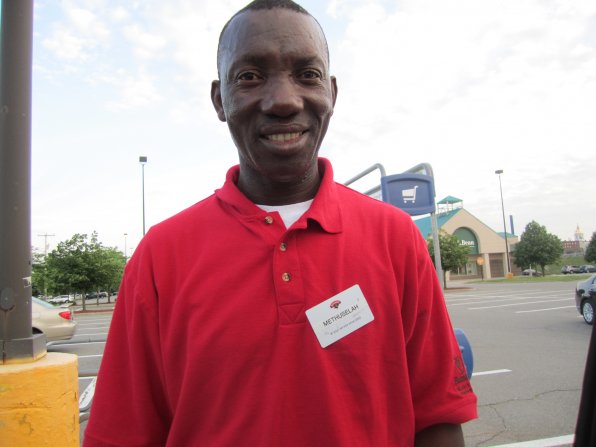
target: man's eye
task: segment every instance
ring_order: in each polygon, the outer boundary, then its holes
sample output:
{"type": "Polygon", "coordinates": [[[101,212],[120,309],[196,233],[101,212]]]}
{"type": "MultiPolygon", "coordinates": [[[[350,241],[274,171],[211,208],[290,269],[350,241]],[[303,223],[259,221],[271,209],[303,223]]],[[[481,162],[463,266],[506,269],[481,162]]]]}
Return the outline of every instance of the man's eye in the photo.
{"type": "Polygon", "coordinates": [[[258,79],[259,79],[259,77],[256,73],[252,72],[244,72],[239,75],[237,79],[241,81],[254,81],[258,79]]]}
{"type": "Polygon", "coordinates": [[[300,75],[301,78],[311,80],[318,79],[322,78],[322,74],[319,71],[315,70],[304,70],[300,75]]]}

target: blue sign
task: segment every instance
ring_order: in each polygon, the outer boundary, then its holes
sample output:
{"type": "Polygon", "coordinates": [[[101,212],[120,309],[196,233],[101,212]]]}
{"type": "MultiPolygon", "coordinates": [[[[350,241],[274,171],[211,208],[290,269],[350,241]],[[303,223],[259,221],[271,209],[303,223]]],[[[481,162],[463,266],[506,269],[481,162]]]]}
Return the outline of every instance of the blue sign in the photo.
{"type": "Polygon", "coordinates": [[[474,364],[472,348],[470,343],[466,335],[462,329],[456,328],[454,330],[455,334],[465,366],[468,378],[469,379],[472,377],[474,364]]]}
{"type": "Polygon", "coordinates": [[[381,184],[382,200],[399,208],[413,216],[428,214],[435,211],[434,190],[433,178],[427,175],[407,173],[381,177],[381,184]]]}

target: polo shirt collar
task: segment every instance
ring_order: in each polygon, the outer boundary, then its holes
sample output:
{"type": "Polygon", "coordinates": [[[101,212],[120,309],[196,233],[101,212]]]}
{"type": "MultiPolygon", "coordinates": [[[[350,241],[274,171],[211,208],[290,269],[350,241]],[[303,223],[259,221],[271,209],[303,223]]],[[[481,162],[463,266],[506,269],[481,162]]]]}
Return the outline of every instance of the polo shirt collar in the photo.
{"type": "MultiPolygon", "coordinates": [[[[332,167],[330,161],[324,158],[318,158],[318,167],[323,176],[319,189],[309,210],[300,218],[293,228],[306,228],[308,220],[312,220],[318,222],[322,229],[330,233],[338,233],[342,231],[342,222],[340,205],[337,191],[338,185],[334,182],[332,167]]],[[[226,176],[226,180],[222,188],[215,191],[216,197],[240,217],[247,220],[262,220],[266,212],[259,208],[238,189],[237,185],[240,169],[239,164],[229,169],[226,176]]]]}

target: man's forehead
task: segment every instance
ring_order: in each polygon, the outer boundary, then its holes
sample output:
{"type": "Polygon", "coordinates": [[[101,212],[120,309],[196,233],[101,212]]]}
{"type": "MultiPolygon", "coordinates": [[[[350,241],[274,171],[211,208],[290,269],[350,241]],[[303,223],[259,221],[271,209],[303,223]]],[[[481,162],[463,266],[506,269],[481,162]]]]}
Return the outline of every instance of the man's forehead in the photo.
{"type": "Polygon", "coordinates": [[[271,48],[276,46],[281,49],[285,43],[293,43],[296,39],[300,39],[304,42],[312,43],[311,47],[316,50],[309,57],[319,57],[325,61],[328,60],[327,48],[324,34],[317,21],[309,15],[295,11],[279,8],[259,10],[251,10],[243,12],[234,17],[225,30],[220,43],[220,53],[235,53],[235,57],[240,56],[237,52],[240,47],[243,53],[250,52],[265,52],[267,47],[271,48]]]}

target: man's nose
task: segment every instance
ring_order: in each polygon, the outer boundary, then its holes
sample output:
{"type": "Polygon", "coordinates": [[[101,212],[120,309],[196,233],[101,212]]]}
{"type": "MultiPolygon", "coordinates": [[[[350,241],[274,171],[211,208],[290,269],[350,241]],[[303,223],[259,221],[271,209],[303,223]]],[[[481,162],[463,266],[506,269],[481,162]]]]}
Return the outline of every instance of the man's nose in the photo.
{"type": "Polygon", "coordinates": [[[286,117],[298,113],[303,107],[303,99],[300,93],[300,87],[291,75],[281,75],[268,78],[261,104],[262,112],[266,114],[286,117]]]}

